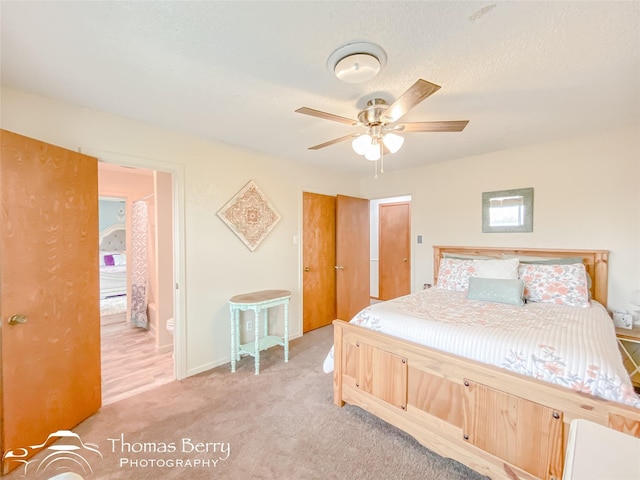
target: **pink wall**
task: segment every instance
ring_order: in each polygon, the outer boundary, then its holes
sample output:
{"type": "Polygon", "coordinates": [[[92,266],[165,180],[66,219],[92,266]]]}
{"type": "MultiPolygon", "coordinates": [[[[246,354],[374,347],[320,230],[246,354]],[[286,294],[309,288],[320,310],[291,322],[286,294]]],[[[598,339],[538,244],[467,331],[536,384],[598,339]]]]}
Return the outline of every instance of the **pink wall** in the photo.
{"type": "MultiPolygon", "coordinates": [[[[153,175],[153,171],[141,169],[131,169],[115,165],[99,162],[98,167],[98,175],[99,197],[120,197],[126,199],[126,226],[127,246],[131,245],[131,230],[132,226],[130,213],[132,209],[133,202],[154,192],[153,175]]],[[[131,274],[128,270],[128,293],[129,299],[131,294],[131,274]]],[[[151,290],[156,290],[152,285],[151,290]]],[[[155,257],[152,253],[151,258],[155,257]]]]}

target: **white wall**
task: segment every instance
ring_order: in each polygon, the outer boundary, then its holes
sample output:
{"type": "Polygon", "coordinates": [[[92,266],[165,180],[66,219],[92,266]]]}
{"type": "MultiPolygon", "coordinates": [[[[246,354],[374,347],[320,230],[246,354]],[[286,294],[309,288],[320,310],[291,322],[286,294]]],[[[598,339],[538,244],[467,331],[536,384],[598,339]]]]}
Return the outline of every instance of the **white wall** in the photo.
{"type": "Polygon", "coordinates": [[[235,294],[265,289],[285,289],[293,291],[290,313],[290,333],[292,338],[302,334],[300,272],[300,243],[294,244],[294,236],[301,238],[300,225],[303,189],[358,196],[359,180],[321,169],[308,167],[292,161],[272,157],[147,125],[142,123],[10,89],[3,88],[1,94],[1,125],[4,129],[76,151],[80,148],[84,152],[115,152],[101,155],[105,159],[137,158],[161,165],[180,165],[184,170],[184,254],[185,284],[181,286],[185,296],[185,325],[187,358],[181,373],[191,375],[230,361],[230,324],[227,300],[235,294]],[[251,252],[217,216],[216,212],[252,178],[283,218],[256,251],[251,252]]]}
{"type": "Polygon", "coordinates": [[[358,179],[190,136],[10,89],[1,89],[1,128],[73,150],[112,152],[103,154],[106,159],[141,158],[152,164],[179,166],[184,172],[184,269],[185,325],[187,355],[182,374],[195,374],[230,360],[228,298],[239,293],[272,288],[291,290],[293,294],[290,315],[292,337],[302,335],[301,303],[300,244],[294,244],[293,236],[301,237],[302,190],[376,198],[412,195],[413,288],[433,281],[432,245],[518,246],[558,248],[594,248],[610,250],[609,307],[624,310],[633,308],[630,302],[640,287],[640,142],[638,126],[546,144],[466,158],[372,178],[358,179]],[[253,178],[283,218],[256,252],[250,252],[215,214],[249,180],[253,178]],[[534,191],[534,233],[483,234],[481,230],[481,192],[533,186],[534,191]],[[422,245],[415,244],[417,234],[424,236],[422,245]]]}
{"type": "Polygon", "coordinates": [[[362,194],[369,199],[410,193],[412,198],[412,236],[414,287],[433,280],[432,245],[496,246],[603,249],[610,250],[609,307],[620,310],[638,308],[630,304],[640,287],[640,131],[636,125],[614,131],[450,161],[401,172],[387,173],[377,179],[367,178],[362,180],[362,194]],[[534,231],[530,233],[482,233],[481,216],[481,192],[524,187],[534,187],[534,231]],[[416,244],[416,235],[423,235],[423,244],[416,244]]]}

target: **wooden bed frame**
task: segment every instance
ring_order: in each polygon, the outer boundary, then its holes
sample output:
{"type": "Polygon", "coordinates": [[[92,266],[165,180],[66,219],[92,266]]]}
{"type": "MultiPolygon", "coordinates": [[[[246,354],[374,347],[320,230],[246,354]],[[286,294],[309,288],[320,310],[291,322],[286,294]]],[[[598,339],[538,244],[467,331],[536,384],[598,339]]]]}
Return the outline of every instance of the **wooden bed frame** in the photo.
{"type": "MultiPolygon", "coordinates": [[[[562,478],[570,421],[582,418],[640,437],[640,410],[511,372],[503,369],[445,353],[339,320],[334,320],[334,402],[340,407],[346,403],[358,406],[410,434],[422,444],[439,455],[452,458],[493,479],[534,479],[557,480],[562,478]]],[[[592,279],[592,297],[606,306],[607,292],[608,250],[564,250],[508,248],[450,247],[435,246],[434,251],[434,279],[436,283],[440,260],[445,253],[499,256],[503,254],[554,257],[581,257],[592,279]]]]}

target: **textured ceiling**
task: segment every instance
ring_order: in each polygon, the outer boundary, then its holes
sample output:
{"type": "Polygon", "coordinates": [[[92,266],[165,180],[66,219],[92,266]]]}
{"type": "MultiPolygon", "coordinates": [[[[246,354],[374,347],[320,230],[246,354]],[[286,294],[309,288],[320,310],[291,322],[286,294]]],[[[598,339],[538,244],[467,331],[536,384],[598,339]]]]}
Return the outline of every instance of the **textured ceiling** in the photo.
{"type": "Polygon", "coordinates": [[[470,120],[462,133],[408,133],[401,152],[386,157],[384,170],[389,171],[640,123],[640,3],[636,1],[508,2],[483,1],[411,2],[266,2],[95,2],[11,2],[0,2],[2,85],[277,156],[368,176],[373,166],[343,142],[315,152],[306,148],[359,130],[355,127],[295,113],[296,108],[304,106],[351,118],[376,94],[392,102],[420,77],[443,87],[403,117],[403,121],[470,120]],[[343,45],[366,40],[378,44],[387,52],[388,64],[375,79],[356,85],[344,84],[331,75],[325,63],[332,52],[343,45]]]}

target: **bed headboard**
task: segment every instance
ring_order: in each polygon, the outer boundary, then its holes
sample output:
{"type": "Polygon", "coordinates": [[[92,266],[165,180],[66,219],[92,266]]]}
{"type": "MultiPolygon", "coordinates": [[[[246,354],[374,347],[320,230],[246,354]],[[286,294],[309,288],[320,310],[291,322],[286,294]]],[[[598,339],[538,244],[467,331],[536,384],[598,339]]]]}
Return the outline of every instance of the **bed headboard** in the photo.
{"type": "Polygon", "coordinates": [[[477,255],[499,257],[503,255],[524,256],[535,256],[552,258],[581,257],[586,269],[592,280],[591,291],[591,297],[606,307],[608,290],[608,250],[580,250],[529,248],[489,247],[437,246],[433,246],[434,258],[434,285],[436,285],[440,262],[445,254],[477,255]]]}
{"type": "Polygon", "coordinates": [[[100,232],[99,241],[99,249],[103,251],[126,251],[126,228],[124,224],[114,224],[100,232]]]}

